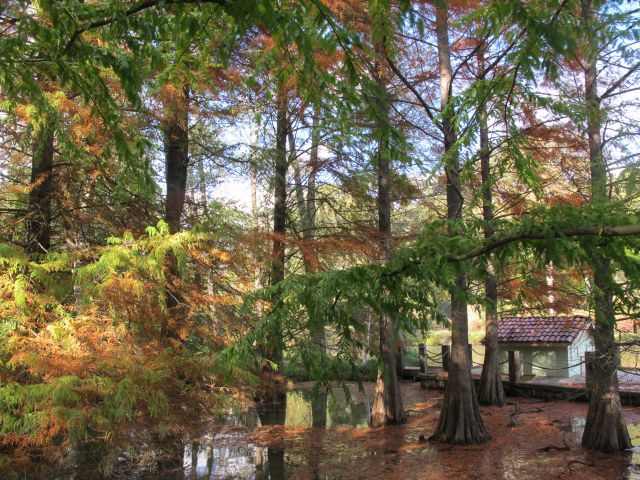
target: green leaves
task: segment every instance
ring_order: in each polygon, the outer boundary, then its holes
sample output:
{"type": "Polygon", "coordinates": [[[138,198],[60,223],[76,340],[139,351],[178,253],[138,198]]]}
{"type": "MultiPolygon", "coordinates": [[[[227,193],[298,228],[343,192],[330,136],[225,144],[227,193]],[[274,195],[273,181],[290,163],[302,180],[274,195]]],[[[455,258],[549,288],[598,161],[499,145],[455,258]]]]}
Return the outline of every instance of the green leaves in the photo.
{"type": "Polygon", "coordinates": [[[438,304],[439,292],[447,291],[466,300],[470,304],[483,305],[487,299],[474,289],[460,290],[455,283],[459,273],[464,271],[472,281],[482,282],[491,273],[487,271],[487,259],[491,254],[495,269],[522,268],[522,277],[533,282],[511,296],[512,303],[537,302],[537,298],[529,298],[527,291],[536,286],[537,280],[531,276],[531,268],[544,272],[549,264],[562,271],[594,269],[602,257],[610,259],[615,270],[629,281],[611,285],[620,303],[629,306],[637,297],[640,267],[637,254],[640,250],[640,240],[635,237],[617,237],[604,239],[596,235],[568,235],[564,233],[588,226],[614,226],[636,224],[638,216],[630,213],[618,202],[603,205],[587,205],[579,208],[563,205],[550,208],[533,208],[522,218],[495,223],[495,238],[485,240],[483,221],[456,221],[455,235],[448,235],[450,221],[436,221],[425,225],[415,242],[399,249],[388,265],[363,265],[344,269],[291,277],[270,288],[262,290],[245,302],[245,312],[255,311],[255,301],[271,301],[271,306],[251,334],[239,343],[248,345],[258,342],[273,342],[281,332],[292,358],[307,366],[314,377],[324,378],[313,366],[314,362],[321,362],[313,351],[313,346],[298,332],[311,330],[315,321],[320,321],[335,331],[338,336],[336,356],[353,359],[353,352],[364,347],[361,340],[365,325],[356,312],[368,310],[380,315],[392,315],[403,331],[426,331],[434,322],[446,323],[438,304]],[[515,238],[466,260],[457,259],[498,239],[515,238]]]}

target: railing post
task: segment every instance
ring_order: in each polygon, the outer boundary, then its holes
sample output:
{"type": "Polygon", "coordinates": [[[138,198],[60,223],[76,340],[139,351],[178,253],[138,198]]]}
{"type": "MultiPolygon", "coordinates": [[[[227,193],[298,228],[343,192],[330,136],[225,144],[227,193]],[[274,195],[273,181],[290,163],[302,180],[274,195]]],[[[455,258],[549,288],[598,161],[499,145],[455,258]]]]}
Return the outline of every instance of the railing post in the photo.
{"type": "Polygon", "coordinates": [[[590,395],[592,385],[594,365],[595,352],[586,352],[584,357],[585,361],[585,377],[587,393],[590,395]]]}
{"type": "Polygon", "coordinates": [[[444,370],[448,372],[450,371],[451,349],[450,345],[442,345],[441,348],[442,348],[442,352],[441,356],[442,358],[442,365],[444,370]]]}
{"type": "Polygon", "coordinates": [[[519,382],[521,377],[521,370],[520,351],[508,351],[508,358],[509,380],[511,382],[519,382]]]}
{"type": "Polygon", "coordinates": [[[424,343],[419,343],[418,347],[419,349],[419,361],[420,373],[426,373],[426,364],[427,366],[426,357],[426,348],[424,343]]]}
{"type": "Polygon", "coordinates": [[[472,344],[468,344],[468,359],[469,369],[471,370],[473,367],[473,349],[472,344]]]}

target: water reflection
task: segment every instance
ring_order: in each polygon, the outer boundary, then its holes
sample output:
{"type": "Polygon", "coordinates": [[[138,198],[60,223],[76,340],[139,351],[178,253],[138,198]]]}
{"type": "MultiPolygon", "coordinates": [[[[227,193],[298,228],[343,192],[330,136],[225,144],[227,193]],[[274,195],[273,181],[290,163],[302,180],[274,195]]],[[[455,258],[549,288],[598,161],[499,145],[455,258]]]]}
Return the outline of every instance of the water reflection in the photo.
{"type": "MultiPolygon", "coordinates": [[[[286,454],[284,447],[275,445],[263,447],[247,441],[247,430],[212,432],[185,445],[182,468],[155,478],[165,480],[241,479],[270,480],[277,480],[291,477],[293,470],[302,468],[313,478],[326,478],[319,473],[318,459],[320,456],[317,450],[321,445],[314,446],[314,454],[307,456],[303,454],[286,454]]],[[[318,428],[348,427],[359,428],[366,428],[369,415],[369,405],[364,395],[349,399],[341,393],[330,394],[325,391],[315,392],[308,389],[297,389],[288,392],[284,402],[261,403],[253,414],[243,419],[243,423],[250,428],[254,426],[283,425],[289,427],[307,426],[318,428]]],[[[239,418],[229,419],[228,424],[237,425],[239,418]]]]}
{"type": "MultiPolygon", "coordinates": [[[[628,476],[628,480],[640,480],[640,453],[633,453],[631,457],[631,465],[629,469],[628,476]]],[[[632,444],[637,446],[640,445],[640,425],[628,424],[628,429],[632,442],[632,444]]]]}
{"type": "MultiPolygon", "coordinates": [[[[586,423],[586,417],[579,415],[569,415],[566,423],[559,427],[560,430],[573,434],[579,444],[582,437],[586,423]]],[[[630,455],[629,461],[630,465],[626,472],[620,477],[626,480],[640,480],[640,453],[634,453],[630,455]]],[[[640,445],[640,425],[628,423],[627,425],[631,440],[633,445],[640,445]]],[[[592,452],[587,452],[586,455],[591,456],[596,455],[592,452]]],[[[597,463],[597,458],[593,463],[597,463]]]]}
{"type": "Polygon", "coordinates": [[[347,397],[338,393],[331,395],[326,392],[314,392],[308,389],[300,389],[288,392],[286,400],[286,414],[284,422],[284,426],[311,426],[321,428],[351,427],[358,428],[367,428],[370,411],[368,402],[364,396],[352,398],[350,402],[347,397]]]}
{"type": "MultiPolygon", "coordinates": [[[[269,446],[267,449],[266,462],[264,462],[264,456],[260,457],[260,464],[256,464],[256,479],[273,479],[277,480],[285,478],[285,470],[284,449],[281,447],[269,446]]],[[[276,402],[259,405],[257,413],[263,426],[270,425],[286,425],[286,419],[287,407],[290,403],[287,395],[284,402],[276,402]]]]}
{"type": "MultiPolygon", "coordinates": [[[[340,390],[334,396],[323,393],[314,396],[310,390],[297,389],[289,392],[284,402],[260,405],[247,416],[230,411],[227,419],[222,418],[204,432],[184,443],[174,439],[172,445],[150,447],[144,452],[150,461],[143,462],[136,458],[121,465],[116,477],[134,480],[274,479],[294,478],[302,480],[341,478],[386,478],[406,472],[406,478],[498,478],[506,480],[560,477],[581,478],[612,478],[640,480],[640,454],[605,455],[581,450],[578,446],[586,420],[580,409],[560,409],[555,415],[550,408],[548,421],[545,414],[532,418],[530,426],[523,422],[521,431],[502,431],[511,438],[506,442],[497,441],[490,447],[450,447],[422,443],[418,438],[427,432],[425,422],[373,432],[325,430],[334,427],[366,427],[369,411],[365,397],[358,395],[351,404],[340,390]],[[540,428],[538,435],[544,435],[544,428],[550,432],[549,443],[560,445],[563,437],[572,447],[570,452],[537,452],[526,445],[529,428],[540,428]],[[130,465],[145,465],[146,469],[141,466],[134,470],[130,465]],[[268,425],[286,425],[288,429],[268,425]],[[559,437],[555,428],[563,432],[559,437]]],[[[41,479],[87,480],[91,478],[84,473],[70,476],[42,475],[41,479]]],[[[634,444],[640,444],[640,425],[630,424],[629,429],[634,444]]],[[[498,413],[494,411],[493,415],[510,415],[505,411],[498,413]]]]}

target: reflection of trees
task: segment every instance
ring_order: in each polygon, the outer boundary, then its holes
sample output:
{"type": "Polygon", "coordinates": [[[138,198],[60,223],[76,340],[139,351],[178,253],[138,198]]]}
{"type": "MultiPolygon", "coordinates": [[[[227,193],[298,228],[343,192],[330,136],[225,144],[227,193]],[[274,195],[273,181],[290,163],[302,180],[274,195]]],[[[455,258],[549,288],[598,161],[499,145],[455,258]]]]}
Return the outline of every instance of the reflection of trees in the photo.
{"type": "MultiPolygon", "coordinates": [[[[189,447],[188,445],[185,455],[191,454],[191,465],[190,478],[210,478],[213,471],[214,447],[210,444],[203,445],[198,441],[193,441],[189,447]],[[203,462],[200,462],[201,456],[205,457],[203,462]],[[202,468],[199,468],[200,463],[203,463],[202,468]]],[[[236,452],[230,452],[229,456],[233,455],[234,457],[238,456],[236,452]]]]}
{"type": "MultiPolygon", "coordinates": [[[[269,446],[267,450],[267,459],[266,472],[263,466],[260,469],[256,464],[256,479],[262,478],[273,480],[285,479],[284,447],[269,446]]],[[[275,402],[261,403],[258,407],[258,414],[262,425],[284,425],[286,416],[288,399],[283,402],[275,402]]]]}
{"type": "Polygon", "coordinates": [[[311,404],[312,402],[312,427],[322,428],[326,427],[327,419],[327,389],[320,389],[317,391],[312,393],[311,404]]]}
{"type": "Polygon", "coordinates": [[[347,425],[355,427],[366,426],[369,416],[369,409],[367,403],[356,403],[341,395],[330,395],[327,402],[328,418],[328,427],[347,425]]]}
{"type": "Polygon", "coordinates": [[[159,470],[166,470],[181,469],[183,466],[184,454],[186,446],[183,441],[175,440],[168,443],[164,451],[160,461],[159,470]]]}
{"type": "Polygon", "coordinates": [[[369,408],[366,402],[355,402],[353,398],[349,399],[344,395],[339,393],[329,395],[328,390],[324,389],[312,390],[305,389],[288,392],[287,399],[285,425],[290,426],[311,426],[320,428],[340,426],[366,427],[369,414],[369,408]]]}
{"type": "MultiPolygon", "coordinates": [[[[184,471],[184,479],[208,479],[212,477],[233,478],[255,474],[256,480],[274,480],[285,478],[285,449],[281,446],[258,447],[246,442],[246,432],[226,432],[215,433],[210,437],[189,442],[182,449],[182,444],[178,445],[181,449],[180,457],[168,462],[174,464],[184,461],[186,466],[191,462],[191,468],[184,471]]],[[[339,425],[366,426],[369,415],[367,403],[361,403],[360,398],[351,399],[339,391],[331,395],[327,389],[299,389],[288,392],[284,402],[259,402],[256,407],[258,425],[312,426],[319,429],[339,425]]],[[[321,478],[320,464],[324,454],[324,439],[322,431],[315,430],[310,433],[314,440],[307,451],[300,454],[304,457],[293,463],[306,463],[308,471],[313,478],[321,478]]],[[[173,458],[173,454],[166,457],[173,458]]]]}
{"type": "MultiPolygon", "coordinates": [[[[193,441],[186,445],[184,452],[185,464],[190,459],[191,467],[188,471],[187,479],[210,479],[212,475],[216,478],[244,478],[251,475],[255,471],[255,466],[261,464],[260,449],[246,440],[246,432],[226,432],[217,434],[205,441],[193,441]]],[[[266,453],[263,457],[266,464],[266,453]]],[[[168,477],[172,480],[176,479],[168,477]]]]}
{"type": "Polygon", "coordinates": [[[306,390],[294,390],[287,393],[286,406],[285,425],[290,426],[307,426],[312,424],[312,413],[310,392],[306,390]]]}

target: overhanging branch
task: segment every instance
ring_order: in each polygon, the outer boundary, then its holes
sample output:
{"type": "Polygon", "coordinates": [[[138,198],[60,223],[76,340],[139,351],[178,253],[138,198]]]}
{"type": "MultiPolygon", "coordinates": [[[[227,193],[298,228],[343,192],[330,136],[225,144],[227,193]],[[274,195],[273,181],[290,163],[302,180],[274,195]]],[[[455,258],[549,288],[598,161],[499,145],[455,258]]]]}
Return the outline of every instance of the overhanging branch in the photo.
{"type": "MultiPolygon", "coordinates": [[[[220,6],[224,6],[227,4],[227,0],[145,0],[128,9],[125,13],[126,16],[131,16],[142,11],[159,5],[178,4],[215,4],[220,6]]],[[[87,23],[75,30],[66,44],[62,52],[64,53],[68,51],[78,38],[85,32],[108,25],[117,21],[116,15],[108,18],[87,23]]]]}
{"type": "MultiPolygon", "coordinates": [[[[499,237],[494,237],[491,241],[469,251],[463,254],[455,255],[445,255],[444,260],[451,262],[462,262],[488,254],[511,243],[529,240],[542,240],[550,238],[576,237],[587,236],[594,236],[606,238],[615,237],[640,235],[640,223],[635,224],[616,226],[586,226],[557,230],[553,232],[543,231],[525,231],[499,237]]],[[[385,272],[381,275],[388,277],[402,274],[412,266],[422,263],[417,260],[405,264],[397,268],[385,272]]]]}
{"type": "Polygon", "coordinates": [[[461,255],[445,256],[449,261],[458,262],[469,260],[476,257],[487,254],[504,246],[514,242],[526,240],[542,240],[550,237],[554,238],[588,236],[610,237],[629,236],[640,235],[640,224],[630,224],[632,225],[594,227],[592,226],[576,227],[549,233],[550,232],[536,231],[522,232],[494,239],[486,244],[461,255]]]}

